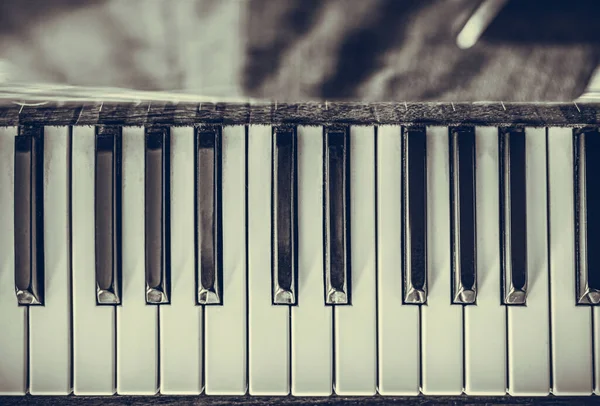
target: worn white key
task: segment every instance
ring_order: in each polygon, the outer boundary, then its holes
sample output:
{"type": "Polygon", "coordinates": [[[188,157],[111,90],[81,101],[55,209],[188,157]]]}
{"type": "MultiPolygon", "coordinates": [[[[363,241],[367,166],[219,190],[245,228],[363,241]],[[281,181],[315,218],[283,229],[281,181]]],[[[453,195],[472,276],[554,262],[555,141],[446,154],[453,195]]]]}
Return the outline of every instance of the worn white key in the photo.
{"type": "Polygon", "coordinates": [[[376,323],[375,220],[375,168],[374,127],[358,126],[350,128],[350,194],[351,266],[351,305],[334,306],[335,372],[335,392],[339,395],[372,395],[376,393],[377,358],[376,345],[377,328],[376,323]]]}
{"type": "Polygon", "coordinates": [[[461,305],[451,305],[450,223],[449,204],[449,148],[447,127],[427,127],[427,215],[428,289],[427,305],[422,307],[421,337],[422,341],[422,392],[426,395],[460,395],[463,389],[463,321],[461,305]]]}
{"type": "Polygon", "coordinates": [[[323,254],[323,152],[322,127],[306,127],[297,128],[298,162],[298,291],[299,300],[297,306],[292,307],[292,396],[329,396],[332,392],[332,308],[324,305],[323,254]]]}
{"type": "Polygon", "coordinates": [[[160,321],[160,393],[165,394],[201,394],[203,385],[202,342],[203,316],[202,308],[195,305],[194,222],[192,221],[194,213],[194,127],[172,127],[171,132],[171,223],[171,284],[170,305],[160,307],[159,313],[160,321]]]}
{"type": "Polygon", "coordinates": [[[44,306],[30,308],[30,366],[30,393],[34,395],[65,395],[71,393],[71,293],[69,257],[70,253],[69,244],[68,157],[69,131],[68,127],[44,127],[44,187],[43,191],[44,209],[44,253],[45,295],[44,306]]]}
{"type": "Polygon", "coordinates": [[[79,395],[111,395],[115,393],[116,354],[115,337],[115,325],[116,309],[112,306],[100,306],[96,305],[95,252],[94,207],[95,155],[95,131],[93,127],[75,126],[73,130],[72,145],[72,254],[73,280],[73,338],[74,394],[79,395]]]}
{"type": "Polygon", "coordinates": [[[594,393],[599,396],[600,392],[600,308],[594,305],[593,310],[593,335],[594,357],[593,361],[594,365],[594,393]]]}
{"type": "Polygon", "coordinates": [[[205,306],[205,391],[207,395],[244,395],[247,389],[246,316],[246,241],[244,229],[246,223],[245,150],[245,126],[224,127],[222,131],[222,196],[223,208],[222,213],[223,223],[223,306],[205,306]]]}
{"type": "Polygon", "coordinates": [[[476,196],[477,274],[477,282],[478,288],[476,305],[465,306],[464,312],[465,334],[465,394],[470,395],[504,395],[506,390],[506,308],[502,305],[499,286],[500,274],[498,204],[499,200],[498,147],[498,129],[494,127],[477,127],[475,131],[476,143],[475,156],[476,170],[475,175],[476,179],[475,192],[476,196]]]}
{"type": "Polygon", "coordinates": [[[415,305],[403,305],[402,296],[402,270],[401,229],[402,185],[401,126],[380,126],[378,130],[377,139],[378,239],[378,359],[379,374],[378,391],[381,395],[394,395],[401,396],[419,394],[420,378],[419,308],[415,305]]]}
{"type": "Polygon", "coordinates": [[[573,130],[569,128],[548,128],[549,205],[550,265],[552,364],[552,393],[556,395],[588,395],[592,393],[592,310],[587,306],[576,306],[575,291],[574,233],[573,156],[573,130]]]}
{"type": "Polygon", "coordinates": [[[549,335],[550,309],[548,293],[548,265],[547,220],[546,128],[527,128],[525,132],[527,171],[526,175],[527,215],[527,245],[528,293],[526,306],[508,306],[508,392],[514,396],[537,396],[548,395],[550,388],[550,362],[549,335]]]}
{"type": "Polygon", "coordinates": [[[17,127],[0,127],[0,214],[0,231],[0,284],[0,395],[24,395],[27,390],[27,376],[28,366],[26,362],[28,346],[27,339],[28,311],[26,306],[19,307],[15,296],[14,245],[14,141],[18,131],[17,127]]]}
{"type": "Polygon", "coordinates": [[[123,187],[122,204],[122,265],[123,269],[122,284],[122,305],[117,307],[117,394],[138,395],[150,395],[158,393],[158,307],[146,304],[145,293],[145,259],[144,238],[139,238],[144,235],[144,129],[140,127],[123,127],[122,154],[122,183],[123,187]]]}
{"type": "Polygon", "coordinates": [[[290,346],[289,325],[290,311],[289,306],[273,305],[271,291],[271,158],[271,126],[254,125],[249,127],[248,146],[248,291],[249,365],[249,391],[251,395],[287,395],[289,391],[289,362],[290,346]]]}

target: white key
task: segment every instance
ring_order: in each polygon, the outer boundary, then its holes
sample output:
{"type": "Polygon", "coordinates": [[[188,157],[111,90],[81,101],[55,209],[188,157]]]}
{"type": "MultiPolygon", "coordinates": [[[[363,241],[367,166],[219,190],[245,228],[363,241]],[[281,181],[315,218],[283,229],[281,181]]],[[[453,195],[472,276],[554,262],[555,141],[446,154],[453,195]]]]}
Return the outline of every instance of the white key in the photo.
{"type": "Polygon", "coordinates": [[[222,194],[223,208],[222,212],[223,230],[223,306],[205,306],[205,366],[206,380],[205,391],[207,395],[245,395],[247,387],[247,356],[246,347],[247,343],[246,298],[246,240],[244,231],[246,222],[245,151],[245,126],[223,127],[222,134],[222,194]]]}
{"type": "Polygon", "coordinates": [[[465,392],[469,395],[505,395],[506,389],[506,308],[501,304],[500,285],[499,228],[498,212],[499,214],[498,131],[497,127],[477,127],[476,132],[475,173],[477,256],[477,304],[465,306],[464,312],[465,334],[465,392]]]}
{"type": "Polygon", "coordinates": [[[30,307],[30,394],[35,395],[65,395],[71,393],[71,294],[69,260],[69,247],[68,156],[69,131],[67,127],[44,127],[44,187],[43,191],[44,209],[44,255],[45,291],[44,306],[30,307]]]}
{"type": "Polygon", "coordinates": [[[28,366],[26,362],[27,356],[27,306],[18,307],[15,292],[14,233],[14,139],[18,132],[17,127],[0,127],[0,214],[0,231],[0,284],[0,395],[24,395],[27,390],[27,378],[28,366]]]}
{"type": "Polygon", "coordinates": [[[123,186],[122,203],[122,265],[123,269],[122,284],[122,305],[117,307],[117,393],[131,395],[152,395],[157,393],[158,377],[158,306],[145,304],[145,256],[144,237],[145,233],[144,212],[144,148],[145,142],[144,129],[140,127],[123,127],[122,152],[122,182],[123,186]]]}
{"type": "Polygon", "coordinates": [[[202,307],[196,306],[194,238],[194,127],[172,127],[171,132],[171,284],[170,305],[160,306],[159,312],[160,322],[160,393],[165,394],[201,394],[203,385],[202,342],[203,316],[202,307]]]}
{"type": "Polygon", "coordinates": [[[290,310],[288,306],[272,305],[271,284],[271,133],[271,126],[249,126],[248,147],[248,289],[249,318],[248,322],[249,334],[249,391],[251,395],[287,395],[289,391],[289,353],[290,345],[289,326],[290,310]]]}
{"type": "Polygon", "coordinates": [[[379,373],[378,392],[382,395],[393,395],[400,396],[415,395],[419,394],[420,378],[419,307],[414,305],[403,305],[402,277],[401,222],[401,188],[402,184],[401,173],[402,156],[401,151],[401,126],[382,126],[378,128],[377,143],[378,220],[378,341],[378,361],[379,373]]]}
{"type": "Polygon", "coordinates": [[[335,392],[339,395],[374,395],[376,391],[377,360],[376,343],[377,332],[376,323],[375,220],[375,168],[374,127],[351,127],[350,140],[350,209],[351,253],[351,305],[334,306],[335,369],[335,392]]]}
{"type": "Polygon", "coordinates": [[[74,394],[79,395],[111,395],[115,393],[116,354],[115,337],[115,327],[116,309],[112,306],[96,306],[95,255],[95,227],[94,223],[95,209],[95,131],[93,127],[75,126],[73,130],[72,143],[72,251],[73,281],[73,312],[74,346],[73,350],[74,364],[74,394]]]}
{"type": "Polygon", "coordinates": [[[422,322],[421,326],[422,338],[422,392],[426,395],[458,395],[462,393],[463,385],[463,328],[462,305],[451,305],[450,223],[449,200],[449,147],[447,127],[427,127],[427,241],[428,291],[427,304],[422,307],[422,322]]]}
{"type": "Polygon", "coordinates": [[[595,380],[594,385],[594,392],[596,395],[600,395],[600,308],[595,306],[593,309],[593,335],[594,343],[593,341],[594,349],[594,376],[595,380]]]}
{"type": "Polygon", "coordinates": [[[298,166],[298,305],[292,308],[292,396],[329,396],[332,392],[332,308],[324,305],[323,252],[323,150],[322,127],[305,127],[297,128],[298,166]]]}
{"type": "Polygon", "coordinates": [[[508,306],[508,392],[514,396],[535,396],[548,395],[550,388],[549,312],[548,283],[547,209],[546,144],[545,128],[527,128],[525,133],[527,170],[526,176],[527,218],[528,293],[526,306],[508,306]]]}
{"type": "Polygon", "coordinates": [[[548,128],[548,144],[550,240],[550,264],[552,359],[553,395],[588,395],[592,393],[592,348],[591,309],[587,306],[576,306],[575,294],[574,243],[573,144],[572,128],[548,128]]]}

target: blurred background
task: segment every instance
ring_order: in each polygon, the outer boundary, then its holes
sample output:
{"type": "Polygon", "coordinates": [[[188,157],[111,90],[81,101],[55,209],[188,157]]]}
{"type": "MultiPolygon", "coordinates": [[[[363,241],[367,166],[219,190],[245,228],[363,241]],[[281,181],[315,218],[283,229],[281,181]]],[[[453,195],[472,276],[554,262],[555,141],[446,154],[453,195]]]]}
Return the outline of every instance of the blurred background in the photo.
{"type": "Polygon", "coordinates": [[[253,98],[286,101],[325,100],[405,101],[570,101],[600,88],[600,81],[595,74],[600,55],[600,3],[596,0],[485,0],[82,0],[1,0],[0,5],[0,89],[49,84],[173,92],[225,98],[253,98]]]}

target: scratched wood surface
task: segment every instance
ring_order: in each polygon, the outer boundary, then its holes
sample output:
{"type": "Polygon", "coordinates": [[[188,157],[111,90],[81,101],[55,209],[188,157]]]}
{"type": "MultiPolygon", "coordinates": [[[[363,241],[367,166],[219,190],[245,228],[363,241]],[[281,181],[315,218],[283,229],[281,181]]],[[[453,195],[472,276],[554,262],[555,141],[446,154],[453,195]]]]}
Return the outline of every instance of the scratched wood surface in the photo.
{"type": "Polygon", "coordinates": [[[508,125],[549,126],[575,126],[596,125],[600,124],[600,103],[504,103],[500,102],[478,103],[268,103],[253,104],[247,103],[161,103],[151,102],[129,103],[50,103],[39,106],[24,106],[5,102],[0,105],[0,126],[37,124],[50,125],[133,125],[137,126],[159,124],[179,126],[209,123],[228,125],[259,124],[278,124],[282,123],[314,125],[340,124],[367,125],[390,124],[457,125],[461,124],[502,126],[508,125]]]}

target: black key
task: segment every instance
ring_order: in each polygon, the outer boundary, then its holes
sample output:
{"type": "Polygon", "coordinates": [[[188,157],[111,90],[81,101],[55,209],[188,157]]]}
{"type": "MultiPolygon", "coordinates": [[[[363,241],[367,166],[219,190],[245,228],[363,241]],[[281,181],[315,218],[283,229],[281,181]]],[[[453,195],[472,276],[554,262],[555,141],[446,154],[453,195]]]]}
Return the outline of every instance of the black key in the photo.
{"type": "Polygon", "coordinates": [[[324,133],[324,228],[325,250],[325,303],[333,305],[351,304],[350,292],[350,237],[349,233],[350,225],[350,211],[349,169],[350,165],[349,154],[349,133],[347,128],[325,128],[324,133]]]}
{"type": "Polygon", "coordinates": [[[121,168],[121,148],[122,140],[120,127],[100,126],[96,128],[95,173],[95,213],[96,299],[98,305],[107,304],[111,305],[120,304],[122,262],[121,251],[121,201],[122,191],[121,168]]]}
{"type": "Polygon", "coordinates": [[[203,305],[218,305],[223,304],[222,279],[222,202],[221,195],[222,191],[221,180],[222,163],[221,154],[221,127],[204,127],[198,129],[196,135],[195,161],[196,205],[197,214],[196,218],[197,270],[198,290],[197,303],[203,305]]]}
{"type": "Polygon", "coordinates": [[[272,167],[272,229],[273,233],[272,238],[272,284],[273,304],[296,305],[297,267],[297,161],[296,136],[294,128],[273,128],[272,149],[273,154],[272,167]]]}
{"type": "Polygon", "coordinates": [[[499,133],[500,167],[500,203],[501,249],[503,288],[502,296],[504,305],[526,305],[527,285],[527,252],[526,183],[526,154],[525,133],[523,129],[500,129],[499,133]]]}
{"type": "Polygon", "coordinates": [[[427,164],[426,133],[425,128],[409,127],[403,129],[402,142],[402,186],[403,190],[402,213],[403,222],[402,231],[403,266],[403,277],[404,289],[403,300],[405,304],[425,304],[427,299],[427,212],[427,164]]]}
{"type": "Polygon", "coordinates": [[[574,183],[575,199],[575,236],[576,240],[575,249],[576,271],[576,295],[578,304],[598,305],[600,301],[600,237],[600,183],[597,178],[600,173],[600,133],[596,130],[574,130],[574,147],[575,179],[574,183]]]}
{"type": "Polygon", "coordinates": [[[151,304],[160,304],[169,303],[170,283],[170,198],[169,176],[170,172],[170,140],[169,129],[165,127],[148,127],[146,131],[145,166],[145,215],[146,303],[151,304]]]}
{"type": "Polygon", "coordinates": [[[18,305],[44,305],[44,249],[43,226],[43,127],[24,126],[19,128],[19,134],[15,139],[15,152],[14,173],[15,177],[14,190],[14,232],[15,254],[15,287],[18,305]]]}
{"type": "Polygon", "coordinates": [[[475,218],[476,214],[475,197],[475,135],[474,128],[459,128],[450,130],[450,178],[451,182],[450,193],[451,208],[450,212],[452,230],[451,234],[452,264],[452,285],[453,289],[452,296],[454,304],[474,304],[476,300],[476,237],[475,218]]]}

